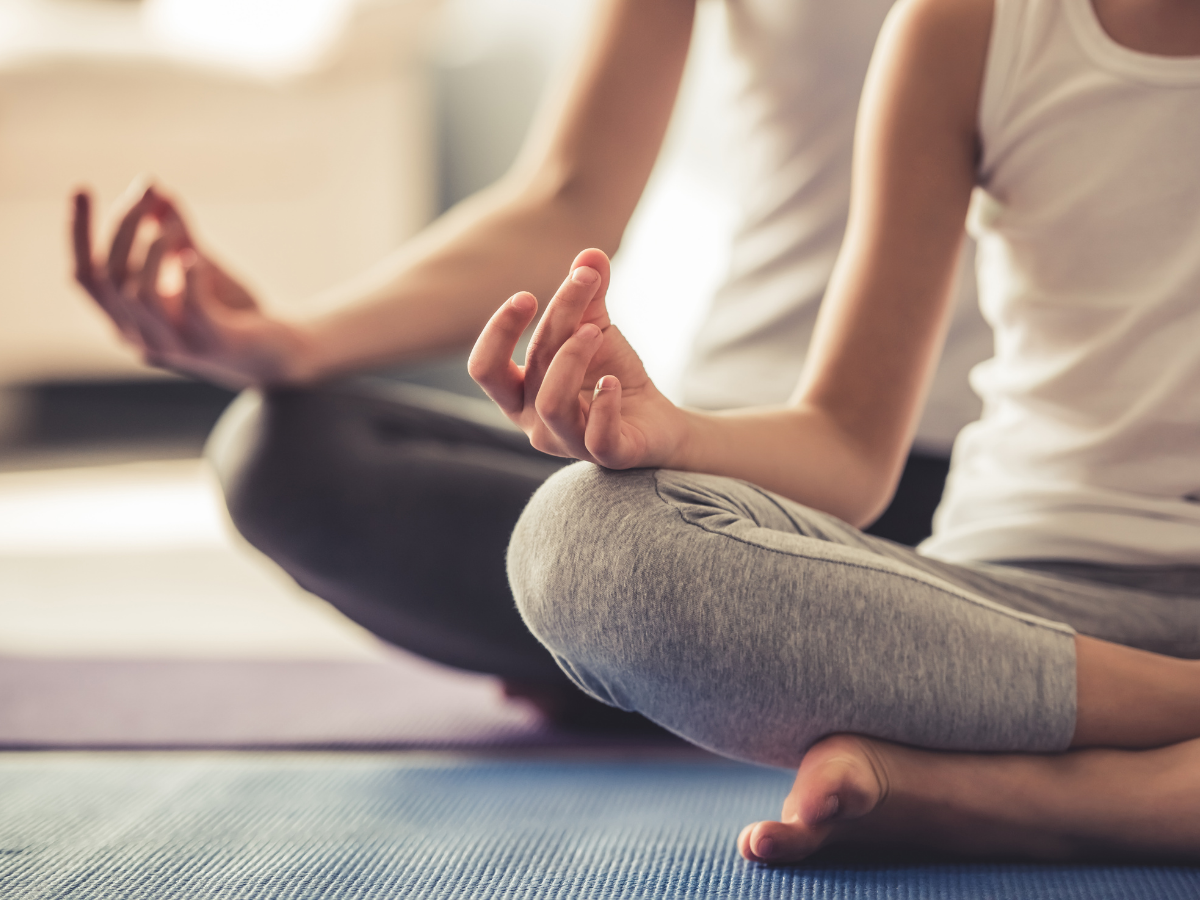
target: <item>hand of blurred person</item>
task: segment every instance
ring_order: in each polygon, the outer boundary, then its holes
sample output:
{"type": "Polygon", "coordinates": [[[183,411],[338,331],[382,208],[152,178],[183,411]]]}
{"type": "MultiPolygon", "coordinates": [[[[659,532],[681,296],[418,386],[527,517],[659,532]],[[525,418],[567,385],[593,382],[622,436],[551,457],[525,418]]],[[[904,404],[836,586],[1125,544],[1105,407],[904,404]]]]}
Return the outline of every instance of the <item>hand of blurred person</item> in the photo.
{"type": "Polygon", "coordinates": [[[511,360],[518,339],[537,313],[537,300],[527,292],[515,294],[493,315],[474,346],[468,366],[471,375],[514,423],[524,430],[537,450],[559,456],[572,457],[616,469],[649,466],[671,466],[687,432],[685,414],[661,393],[647,375],[639,357],[610,319],[604,302],[610,274],[609,259],[601,250],[589,249],[576,256],[568,276],[551,301],[530,344],[523,368],[511,360]]]}
{"type": "Polygon", "coordinates": [[[510,171],[494,184],[463,201],[360,275],[301,301],[307,310],[303,322],[282,320],[259,308],[250,295],[196,246],[174,205],[153,188],[130,202],[105,259],[93,258],[90,237],[90,199],[85,193],[76,197],[74,234],[77,277],[135,348],[152,364],[233,386],[295,384],[453,353],[470,347],[500,299],[523,287],[549,296],[567,262],[581,245],[616,249],[653,168],[674,106],[693,31],[695,0],[647,3],[636,0],[601,0],[577,66],[564,91],[550,91],[541,121],[510,171]],[[182,270],[189,276],[173,286],[168,274],[182,270]]]}
{"type": "Polygon", "coordinates": [[[92,255],[91,196],[84,190],[74,196],[73,243],[76,279],[116,325],[123,339],[140,353],[145,363],[235,388],[306,381],[310,341],[303,327],[267,315],[243,287],[197,247],[177,207],[151,185],[124,211],[105,258],[92,255]]]}

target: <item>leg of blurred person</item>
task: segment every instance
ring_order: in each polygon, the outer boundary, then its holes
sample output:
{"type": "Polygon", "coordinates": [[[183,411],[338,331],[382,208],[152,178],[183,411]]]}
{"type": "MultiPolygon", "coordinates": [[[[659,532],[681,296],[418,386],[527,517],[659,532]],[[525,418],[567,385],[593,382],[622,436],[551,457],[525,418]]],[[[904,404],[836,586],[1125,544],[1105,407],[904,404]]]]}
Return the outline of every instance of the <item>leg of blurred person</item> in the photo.
{"type": "Polygon", "coordinates": [[[232,520],[245,538],[277,563],[302,586],[388,642],[447,665],[501,676],[509,692],[529,698],[555,719],[570,725],[635,717],[616,717],[575,690],[521,622],[511,599],[503,566],[508,536],[528,498],[565,461],[539,453],[486,402],[435,389],[374,378],[359,378],[318,388],[244,392],[225,413],[206,450],[221,483],[232,520]]]}
{"type": "MultiPolygon", "coordinates": [[[[249,542],[275,561],[301,585],[388,642],[444,664],[500,676],[510,693],[530,699],[553,719],[569,727],[629,728],[642,719],[598,703],[577,690],[520,619],[505,574],[505,550],[516,521],[535,489],[568,461],[538,452],[489,402],[438,389],[379,378],[357,378],[316,388],[245,392],[227,411],[209,443],[208,454],[218,474],[233,522],[249,542]]],[[[909,486],[887,516],[907,536],[924,537],[942,484],[926,477],[916,487],[933,485],[928,497],[909,486]]]]}

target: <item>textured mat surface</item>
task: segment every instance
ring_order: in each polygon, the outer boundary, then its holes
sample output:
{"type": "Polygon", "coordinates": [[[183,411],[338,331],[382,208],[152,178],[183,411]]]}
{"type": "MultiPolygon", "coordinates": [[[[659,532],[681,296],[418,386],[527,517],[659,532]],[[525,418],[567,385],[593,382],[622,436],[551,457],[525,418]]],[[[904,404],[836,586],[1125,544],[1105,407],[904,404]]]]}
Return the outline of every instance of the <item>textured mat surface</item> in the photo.
{"type": "Polygon", "coordinates": [[[406,761],[403,757],[261,756],[48,756],[0,756],[0,895],[28,900],[182,898],[193,900],[445,898],[811,898],[815,900],[983,898],[1003,900],[1146,898],[1169,900],[1200,897],[1200,870],[1180,867],[1058,866],[975,864],[812,864],[806,867],[770,870],[737,858],[732,841],[743,823],[773,813],[790,780],[787,774],[716,762],[643,761],[607,762],[406,761]]]}

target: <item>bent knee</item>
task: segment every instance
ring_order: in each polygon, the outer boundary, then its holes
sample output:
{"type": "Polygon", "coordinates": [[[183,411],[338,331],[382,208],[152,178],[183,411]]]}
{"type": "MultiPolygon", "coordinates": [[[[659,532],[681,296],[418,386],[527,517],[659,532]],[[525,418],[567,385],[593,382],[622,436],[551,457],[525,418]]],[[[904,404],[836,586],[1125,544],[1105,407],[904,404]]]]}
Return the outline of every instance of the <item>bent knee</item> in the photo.
{"type": "MultiPolygon", "coordinates": [[[[518,522],[509,545],[508,568],[510,584],[519,609],[529,629],[571,670],[609,671],[638,666],[638,660],[654,652],[646,639],[648,623],[657,617],[656,608],[665,601],[670,576],[662,545],[669,543],[673,515],[657,496],[652,470],[614,472],[581,462],[556,473],[534,494],[518,522]]],[[[600,696],[607,701],[626,706],[620,697],[600,696]]]]}
{"type": "Polygon", "coordinates": [[[267,391],[248,390],[239,395],[221,417],[207,443],[205,453],[217,476],[233,523],[248,540],[264,549],[275,542],[278,532],[294,524],[302,506],[311,505],[321,490],[322,472],[328,473],[328,444],[335,429],[336,399],[320,391],[298,390],[267,391]]]}

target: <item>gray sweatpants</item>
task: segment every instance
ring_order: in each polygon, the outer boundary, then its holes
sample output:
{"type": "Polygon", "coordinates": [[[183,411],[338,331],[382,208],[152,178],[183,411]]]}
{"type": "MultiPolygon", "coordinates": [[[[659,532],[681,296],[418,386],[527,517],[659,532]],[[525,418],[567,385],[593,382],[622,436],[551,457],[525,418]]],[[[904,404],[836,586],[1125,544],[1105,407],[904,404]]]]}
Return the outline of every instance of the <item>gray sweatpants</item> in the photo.
{"type": "Polygon", "coordinates": [[[1098,567],[1077,564],[959,565],[938,562],[749,484],[728,478],[664,470],[614,472],[579,463],[554,475],[534,496],[516,526],[507,557],[510,582],[525,622],[579,687],[606,703],[640,712],[670,730],[717,753],[767,764],[795,768],[808,746],[830,732],[854,732],[930,748],[984,751],[1061,751],[1069,745],[1075,726],[1074,631],[1175,656],[1200,657],[1200,569],[1192,568],[1098,567]]]}

